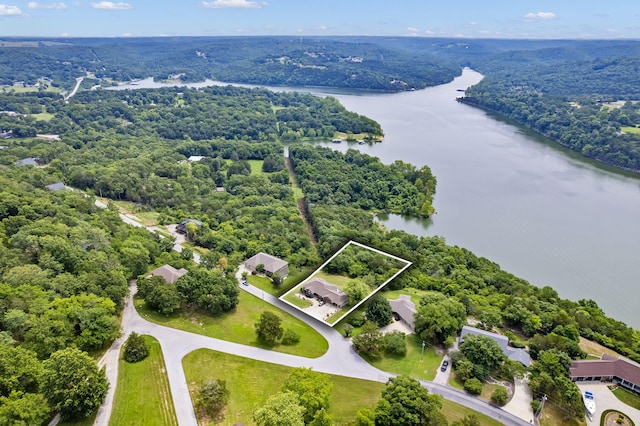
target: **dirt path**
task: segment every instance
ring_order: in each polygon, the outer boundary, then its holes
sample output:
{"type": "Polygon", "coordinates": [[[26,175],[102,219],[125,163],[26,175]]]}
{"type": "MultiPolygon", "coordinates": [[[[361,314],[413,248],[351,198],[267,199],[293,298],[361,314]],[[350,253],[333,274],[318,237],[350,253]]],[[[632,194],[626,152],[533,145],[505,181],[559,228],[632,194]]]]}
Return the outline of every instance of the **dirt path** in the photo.
{"type": "MultiPolygon", "coordinates": [[[[307,207],[304,201],[304,198],[301,198],[296,201],[300,214],[305,225],[306,230],[311,242],[314,246],[317,245],[317,240],[314,233],[311,225],[307,219],[307,213],[308,215],[307,207]]],[[[288,156],[285,156],[284,158],[287,169],[289,173],[290,182],[293,189],[300,189],[297,180],[296,176],[288,156]]]]}

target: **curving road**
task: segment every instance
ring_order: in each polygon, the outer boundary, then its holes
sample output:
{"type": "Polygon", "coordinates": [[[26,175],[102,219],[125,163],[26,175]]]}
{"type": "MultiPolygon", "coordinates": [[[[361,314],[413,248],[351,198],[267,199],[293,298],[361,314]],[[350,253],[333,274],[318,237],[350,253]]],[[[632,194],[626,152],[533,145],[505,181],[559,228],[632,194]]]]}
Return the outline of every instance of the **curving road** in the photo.
{"type": "MultiPolygon", "coordinates": [[[[394,375],[375,368],[362,359],[353,349],[351,343],[336,331],[326,325],[307,316],[276,298],[252,286],[241,286],[245,290],[305,321],[324,336],[329,344],[329,349],[323,356],[316,358],[306,358],[243,345],[170,328],[149,322],[140,316],[133,305],[132,298],[136,290],[133,286],[125,304],[122,326],[124,335],[115,342],[103,359],[107,368],[107,375],[112,385],[105,403],[99,411],[94,425],[108,425],[117,378],[118,353],[124,338],[133,331],[153,336],[160,342],[165,360],[171,390],[179,425],[183,426],[196,426],[197,422],[182,365],[182,357],[197,349],[204,348],[267,362],[294,367],[312,368],[319,372],[381,382],[385,382],[394,375]]],[[[422,383],[430,392],[441,395],[446,399],[459,403],[508,425],[528,425],[528,422],[463,392],[435,383],[423,381],[422,383]]]]}
{"type": "MultiPolygon", "coordinates": [[[[239,344],[179,330],[152,323],[141,317],[134,307],[133,298],[137,289],[131,283],[129,295],[125,301],[122,322],[122,335],[112,345],[98,363],[106,368],[106,373],[111,385],[104,403],[98,411],[94,425],[99,426],[108,426],[117,383],[119,351],[127,336],[134,331],[140,334],[147,334],[156,338],[161,346],[177,418],[179,426],[198,426],[181,360],[193,350],[204,348],[271,363],[294,367],[305,367],[324,373],[381,382],[385,382],[394,375],[371,366],[355,352],[349,340],[329,326],[306,315],[299,310],[281,301],[277,298],[251,285],[241,285],[240,288],[292,315],[310,325],[327,340],[329,348],[325,354],[317,358],[306,358],[239,344]]],[[[422,385],[432,393],[442,395],[445,399],[461,404],[510,426],[529,426],[529,422],[475,397],[438,383],[421,381],[422,385]]],[[[144,226],[133,218],[120,214],[123,220],[133,226],[144,226]]],[[[173,248],[177,251],[181,251],[181,245],[177,242],[173,248]]],[[[240,282],[242,267],[237,273],[237,277],[240,282]]],[[[96,201],[96,206],[107,207],[102,203],[96,201]]],[[[152,232],[153,228],[146,228],[152,232]]]]}

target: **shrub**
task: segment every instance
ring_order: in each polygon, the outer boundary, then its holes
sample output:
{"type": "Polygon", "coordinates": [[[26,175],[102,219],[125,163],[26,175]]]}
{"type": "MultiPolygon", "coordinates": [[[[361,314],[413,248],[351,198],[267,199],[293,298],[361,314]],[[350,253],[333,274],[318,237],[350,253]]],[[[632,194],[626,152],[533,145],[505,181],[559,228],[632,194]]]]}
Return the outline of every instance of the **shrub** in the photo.
{"type": "Polygon", "coordinates": [[[149,354],[149,348],[143,337],[134,332],[133,331],[125,343],[124,348],[124,357],[125,361],[132,363],[138,362],[144,360],[149,354]]]}
{"type": "Polygon", "coordinates": [[[394,355],[405,356],[407,351],[405,336],[403,332],[398,331],[394,331],[384,335],[383,339],[385,350],[385,352],[389,353],[394,355]]]}
{"type": "Polygon", "coordinates": [[[347,323],[343,325],[343,329],[345,336],[346,337],[350,337],[353,331],[353,327],[354,328],[351,324],[347,323]]]}
{"type": "Polygon", "coordinates": [[[348,319],[347,322],[354,327],[360,327],[364,324],[365,320],[363,313],[361,312],[356,311],[351,314],[348,319]]]}
{"type": "Polygon", "coordinates": [[[472,394],[477,395],[481,394],[483,385],[482,384],[476,377],[468,379],[464,384],[464,390],[472,394]]]}
{"type": "Polygon", "coordinates": [[[288,329],[286,331],[285,329],[282,339],[282,344],[287,345],[292,345],[296,344],[300,341],[300,337],[295,331],[288,329]]]}
{"type": "Polygon", "coordinates": [[[199,408],[205,411],[206,413],[215,418],[220,416],[220,413],[229,400],[229,391],[226,386],[225,380],[209,379],[202,386],[199,390],[199,396],[197,404],[199,408]]]}
{"type": "Polygon", "coordinates": [[[493,392],[491,396],[491,401],[498,405],[502,406],[507,402],[508,398],[508,394],[506,389],[502,386],[496,388],[493,392]]]}

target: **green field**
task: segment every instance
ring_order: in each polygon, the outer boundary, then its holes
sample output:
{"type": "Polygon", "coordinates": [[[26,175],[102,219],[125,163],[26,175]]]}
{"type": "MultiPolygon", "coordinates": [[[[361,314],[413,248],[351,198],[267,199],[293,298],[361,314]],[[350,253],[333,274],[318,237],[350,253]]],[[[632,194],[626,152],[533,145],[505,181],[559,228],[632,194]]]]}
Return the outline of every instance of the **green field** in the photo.
{"type": "Polygon", "coordinates": [[[128,363],[121,357],[119,363],[118,384],[113,405],[113,409],[110,420],[110,425],[170,426],[178,424],[172,399],[160,345],[156,339],[150,336],[143,336],[150,349],[150,355],[145,359],[137,363],[128,363]]]}
{"type": "Polygon", "coordinates": [[[640,134],[640,129],[639,127],[635,127],[625,126],[623,127],[621,127],[621,131],[625,133],[634,134],[640,134]]]}
{"type": "MultiPolygon", "coordinates": [[[[204,349],[200,349],[188,354],[183,360],[183,365],[193,400],[194,390],[208,379],[212,378],[225,380],[230,393],[230,401],[225,411],[225,419],[215,424],[232,425],[236,423],[253,424],[252,413],[254,408],[264,403],[268,397],[279,390],[290,373],[292,368],[248,359],[204,349]]],[[[344,425],[353,424],[358,409],[366,407],[373,409],[379,398],[385,384],[381,383],[338,376],[329,376],[333,384],[332,403],[329,412],[334,417],[335,425],[344,425]]],[[[500,423],[460,405],[444,400],[442,411],[449,421],[461,419],[466,415],[476,414],[482,426],[498,426],[500,423]]],[[[199,424],[214,424],[205,422],[199,418],[199,424]]]]}
{"type": "Polygon", "coordinates": [[[251,167],[251,175],[260,175],[264,173],[262,170],[262,166],[264,162],[263,160],[247,160],[251,167]]]}
{"type": "Polygon", "coordinates": [[[240,291],[239,298],[239,304],[234,312],[225,314],[215,318],[201,313],[193,312],[184,312],[178,315],[167,317],[145,307],[143,300],[135,299],[135,304],[138,311],[144,318],[155,323],[182,330],[246,345],[258,347],[305,357],[314,358],[322,355],[328,350],[328,343],[322,336],[305,323],[244,291],[240,291]],[[300,336],[300,343],[290,346],[281,345],[269,346],[257,340],[255,332],[255,324],[264,310],[270,311],[282,318],[282,328],[291,329],[300,336]]]}
{"type": "Polygon", "coordinates": [[[423,358],[421,355],[422,350],[421,345],[416,339],[414,335],[410,335],[406,337],[407,345],[407,354],[403,357],[394,356],[386,354],[378,358],[363,357],[375,367],[382,370],[394,373],[407,375],[415,378],[432,381],[435,377],[442,360],[442,355],[437,354],[432,346],[426,345],[423,358]]]}

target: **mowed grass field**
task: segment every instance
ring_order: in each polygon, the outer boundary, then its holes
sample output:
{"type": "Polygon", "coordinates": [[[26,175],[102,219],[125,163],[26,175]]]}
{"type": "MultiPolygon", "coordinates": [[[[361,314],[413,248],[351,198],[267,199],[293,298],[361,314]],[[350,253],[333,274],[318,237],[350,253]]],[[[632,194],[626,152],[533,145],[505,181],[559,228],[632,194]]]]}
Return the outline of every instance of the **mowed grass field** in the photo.
{"type": "Polygon", "coordinates": [[[137,363],[127,363],[120,355],[117,387],[114,400],[113,409],[109,424],[115,426],[123,425],[142,426],[169,426],[178,425],[163,358],[159,342],[152,336],[142,336],[150,347],[150,355],[145,359],[137,363]]]}
{"type": "Polygon", "coordinates": [[[262,300],[244,291],[240,291],[239,298],[239,303],[235,311],[216,317],[212,317],[202,313],[192,312],[184,312],[168,317],[146,308],[143,300],[135,298],[135,305],[139,313],[146,319],[155,323],[190,332],[233,342],[272,350],[310,358],[320,357],[328,350],[328,343],[321,335],[305,323],[262,300]],[[270,346],[258,341],[255,331],[255,325],[263,311],[270,311],[282,318],[282,326],[285,330],[290,328],[300,336],[300,343],[291,346],[281,345],[270,346]]]}
{"type": "MultiPolygon", "coordinates": [[[[233,425],[237,423],[253,425],[252,415],[254,408],[263,405],[268,397],[281,389],[292,368],[239,357],[205,349],[201,349],[188,354],[183,360],[183,365],[192,400],[195,399],[197,390],[207,379],[225,380],[230,393],[230,400],[225,411],[225,418],[214,424],[219,425],[233,425]]],[[[333,385],[331,406],[329,412],[333,416],[336,425],[354,425],[357,411],[361,408],[374,409],[384,387],[385,383],[328,375],[333,385]]],[[[466,415],[475,414],[483,426],[499,426],[501,423],[473,411],[456,403],[443,400],[442,413],[451,421],[462,419],[466,415]]],[[[200,425],[211,425],[203,419],[199,419],[200,425]]]]}

